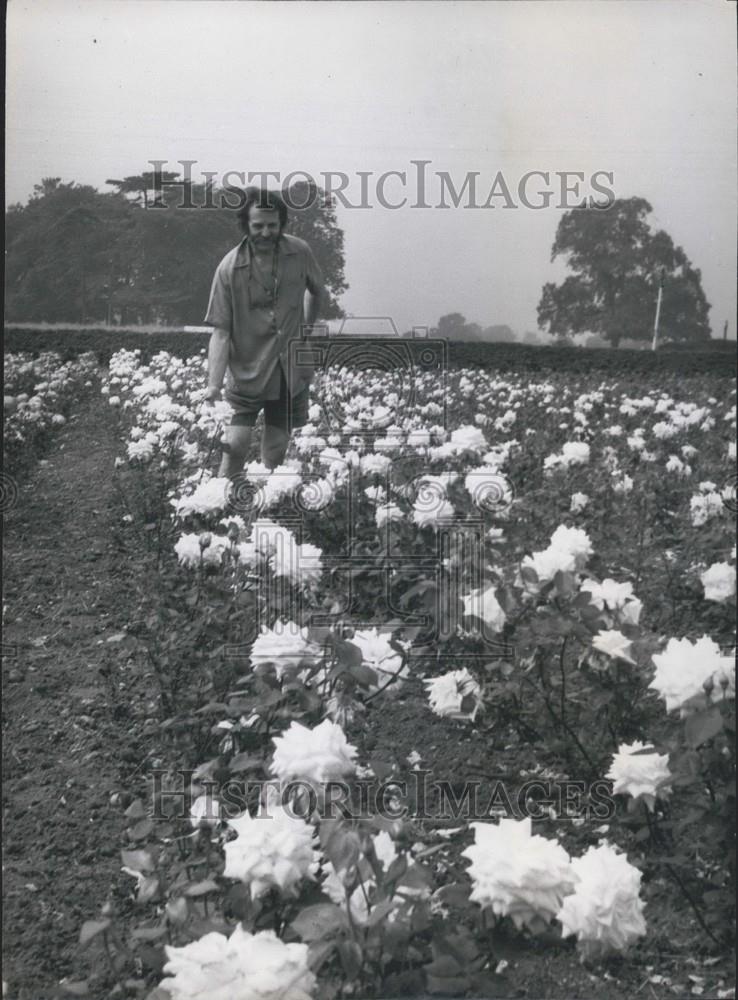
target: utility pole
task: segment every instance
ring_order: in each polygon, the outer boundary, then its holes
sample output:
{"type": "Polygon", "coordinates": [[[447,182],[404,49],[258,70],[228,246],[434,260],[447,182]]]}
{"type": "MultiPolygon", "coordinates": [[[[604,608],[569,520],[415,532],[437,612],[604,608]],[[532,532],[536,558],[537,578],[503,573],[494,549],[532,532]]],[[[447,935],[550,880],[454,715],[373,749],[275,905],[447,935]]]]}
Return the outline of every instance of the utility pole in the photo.
{"type": "Polygon", "coordinates": [[[661,267],[659,274],[659,282],[654,327],[652,345],[652,351],[656,351],[658,342],[659,323],[663,292],[664,269],[661,267]]]}
{"type": "Polygon", "coordinates": [[[724,324],[723,333],[723,341],[727,340],[728,326],[728,320],[726,319],[724,324]]]}

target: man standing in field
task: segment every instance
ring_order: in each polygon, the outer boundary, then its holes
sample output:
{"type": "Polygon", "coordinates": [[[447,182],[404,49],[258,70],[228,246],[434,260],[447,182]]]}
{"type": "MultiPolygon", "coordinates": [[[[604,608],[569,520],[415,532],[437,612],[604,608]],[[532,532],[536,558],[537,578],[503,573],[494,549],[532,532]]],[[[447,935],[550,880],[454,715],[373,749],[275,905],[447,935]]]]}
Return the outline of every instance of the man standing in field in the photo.
{"type": "Polygon", "coordinates": [[[314,368],[295,352],[290,359],[289,343],[304,336],[304,330],[315,323],[326,295],[321,271],[307,242],[284,233],[288,213],[286,203],[277,193],[251,189],[238,216],[246,236],[222,260],[215,271],[205,323],[213,326],[208,355],[209,384],[206,399],[212,402],[220,397],[224,376],[226,380],[225,398],[235,410],[226,434],[219,476],[232,478],[242,471],[251,443],[253,428],[259,412],[264,408],[264,426],[261,446],[262,462],[271,469],[283,463],[291,431],[308,423],[309,385],[314,368]]]}

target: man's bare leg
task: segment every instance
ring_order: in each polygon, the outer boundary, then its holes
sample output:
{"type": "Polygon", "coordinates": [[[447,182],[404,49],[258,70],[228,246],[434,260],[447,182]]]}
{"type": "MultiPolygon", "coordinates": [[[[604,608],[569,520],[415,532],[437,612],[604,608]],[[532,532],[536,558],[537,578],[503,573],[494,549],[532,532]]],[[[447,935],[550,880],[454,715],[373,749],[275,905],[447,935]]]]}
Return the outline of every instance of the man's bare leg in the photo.
{"type": "Polygon", "coordinates": [[[251,444],[253,430],[251,426],[231,426],[226,427],[225,440],[223,444],[223,453],[218,475],[222,477],[233,478],[242,472],[251,444]]]}
{"type": "Polygon", "coordinates": [[[262,444],[262,463],[271,469],[283,464],[290,437],[290,433],[281,428],[265,424],[263,429],[262,444]]]}

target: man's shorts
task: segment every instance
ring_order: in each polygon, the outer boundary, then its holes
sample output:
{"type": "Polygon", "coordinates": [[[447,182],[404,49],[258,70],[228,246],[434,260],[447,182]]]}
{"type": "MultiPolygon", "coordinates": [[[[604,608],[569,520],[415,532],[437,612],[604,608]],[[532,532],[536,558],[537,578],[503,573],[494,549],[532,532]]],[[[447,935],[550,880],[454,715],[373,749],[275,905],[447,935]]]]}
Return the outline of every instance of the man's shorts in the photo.
{"type": "Polygon", "coordinates": [[[280,394],[279,399],[257,401],[245,399],[232,390],[226,390],[225,397],[234,410],[230,426],[254,426],[259,413],[264,409],[264,424],[281,429],[288,433],[308,423],[309,395],[309,384],[292,397],[289,396],[284,373],[281,372],[280,394]]]}

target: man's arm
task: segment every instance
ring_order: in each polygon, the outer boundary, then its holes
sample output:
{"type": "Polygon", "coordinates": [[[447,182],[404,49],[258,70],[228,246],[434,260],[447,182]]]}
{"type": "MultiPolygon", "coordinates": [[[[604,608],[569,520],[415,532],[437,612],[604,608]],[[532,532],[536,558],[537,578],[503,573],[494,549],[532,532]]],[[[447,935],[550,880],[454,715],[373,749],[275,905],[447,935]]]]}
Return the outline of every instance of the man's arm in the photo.
{"type": "Polygon", "coordinates": [[[214,276],[206,315],[204,321],[214,327],[209,343],[208,356],[208,387],[206,401],[212,401],[219,398],[223,381],[230,357],[230,332],[232,324],[232,311],[229,276],[221,261],[214,276]]]}
{"type": "Polygon", "coordinates": [[[223,381],[228,364],[230,352],[230,331],[216,327],[211,335],[208,352],[208,388],[206,400],[211,401],[219,398],[223,381]]]}
{"type": "Polygon", "coordinates": [[[306,295],[305,322],[307,326],[313,326],[317,320],[322,311],[327,298],[327,294],[324,287],[319,287],[315,291],[307,290],[306,295]]]}
{"type": "Polygon", "coordinates": [[[328,297],[322,273],[312,251],[308,251],[306,283],[305,324],[309,327],[313,326],[321,313],[327,307],[328,297]]]}

